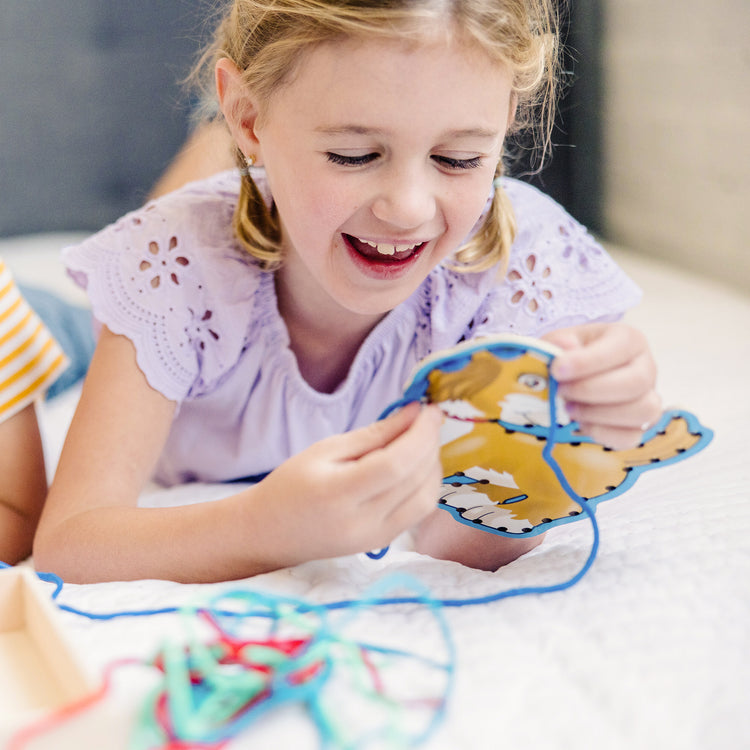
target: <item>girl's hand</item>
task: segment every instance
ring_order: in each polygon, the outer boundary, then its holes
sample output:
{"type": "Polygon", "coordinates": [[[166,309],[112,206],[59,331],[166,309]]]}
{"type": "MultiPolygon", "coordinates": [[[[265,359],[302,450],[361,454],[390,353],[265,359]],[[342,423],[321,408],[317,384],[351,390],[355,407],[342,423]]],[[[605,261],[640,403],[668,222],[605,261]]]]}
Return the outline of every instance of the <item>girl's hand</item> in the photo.
{"type": "Polygon", "coordinates": [[[253,513],[260,513],[268,533],[269,550],[277,549],[282,558],[276,562],[285,566],[312,559],[337,556],[381,548],[389,544],[398,534],[417,523],[435,509],[442,475],[439,457],[439,430],[442,419],[438,409],[411,404],[395,414],[361,429],[323,439],[285,462],[257,485],[253,513]]]}
{"type": "Polygon", "coordinates": [[[661,414],[661,402],[655,390],[656,366],[644,335],[628,325],[620,323],[595,323],[555,331],[542,338],[564,350],[552,363],[551,373],[559,383],[558,393],[564,399],[569,416],[580,424],[581,431],[598,442],[615,449],[624,449],[635,446],[641,441],[643,433],[658,420],[661,414]]]}

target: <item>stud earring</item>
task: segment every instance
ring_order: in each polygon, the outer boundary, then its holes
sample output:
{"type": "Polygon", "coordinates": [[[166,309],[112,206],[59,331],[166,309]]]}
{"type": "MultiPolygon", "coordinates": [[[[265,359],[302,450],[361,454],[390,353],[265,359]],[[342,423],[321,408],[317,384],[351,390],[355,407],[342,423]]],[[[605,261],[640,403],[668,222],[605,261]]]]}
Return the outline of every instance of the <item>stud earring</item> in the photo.
{"type": "Polygon", "coordinates": [[[252,177],[250,169],[254,166],[256,158],[253,154],[244,157],[245,164],[246,166],[240,170],[240,175],[247,177],[252,177]]]}

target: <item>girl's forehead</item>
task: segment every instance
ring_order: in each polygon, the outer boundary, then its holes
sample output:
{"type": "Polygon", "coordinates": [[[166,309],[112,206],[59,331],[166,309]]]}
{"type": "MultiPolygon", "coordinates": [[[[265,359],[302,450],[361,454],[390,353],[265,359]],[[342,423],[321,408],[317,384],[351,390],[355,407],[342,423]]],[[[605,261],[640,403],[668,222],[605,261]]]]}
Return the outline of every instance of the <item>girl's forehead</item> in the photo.
{"type": "Polygon", "coordinates": [[[287,82],[294,80],[305,68],[310,58],[322,51],[333,50],[336,57],[345,60],[363,49],[378,49],[382,55],[395,54],[416,55],[425,50],[443,50],[497,65],[501,64],[496,56],[491,56],[488,51],[465,31],[456,29],[455,25],[447,20],[443,23],[429,19],[422,25],[389,28],[377,34],[367,33],[347,35],[310,45],[301,50],[293,70],[287,77],[287,82]]]}
{"type": "Polygon", "coordinates": [[[410,113],[421,121],[425,117],[435,117],[441,120],[450,119],[453,128],[465,127],[465,119],[475,128],[478,120],[494,124],[505,123],[511,90],[511,77],[506,68],[475,47],[456,41],[449,44],[432,40],[418,43],[394,38],[348,39],[322,44],[308,51],[300,62],[295,76],[271,97],[270,111],[279,105],[286,115],[307,111],[319,122],[329,116],[334,122],[343,117],[349,122],[388,120],[400,121],[410,113]]]}
{"type": "Polygon", "coordinates": [[[301,53],[293,75],[288,80],[289,84],[301,77],[309,77],[310,71],[314,70],[316,75],[329,75],[334,82],[360,78],[364,74],[369,76],[373,85],[391,84],[396,86],[405,79],[418,77],[423,79],[436,78],[449,84],[444,74],[454,72],[452,78],[463,77],[478,78],[492,72],[507,74],[507,66],[489,56],[481,47],[467,39],[454,36],[425,34],[424,36],[403,38],[397,35],[377,37],[349,37],[333,40],[313,46],[301,53]]]}

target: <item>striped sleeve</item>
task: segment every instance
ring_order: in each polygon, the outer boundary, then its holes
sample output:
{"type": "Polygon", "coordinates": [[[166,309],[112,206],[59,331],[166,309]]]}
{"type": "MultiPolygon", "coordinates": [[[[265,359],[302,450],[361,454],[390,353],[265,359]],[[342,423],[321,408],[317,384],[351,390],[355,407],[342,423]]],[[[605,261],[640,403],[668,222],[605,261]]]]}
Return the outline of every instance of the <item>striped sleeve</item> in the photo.
{"type": "Polygon", "coordinates": [[[41,396],[68,366],[68,362],[62,350],[39,318],[24,300],[4,262],[0,259],[0,422],[5,420],[41,396]]]}

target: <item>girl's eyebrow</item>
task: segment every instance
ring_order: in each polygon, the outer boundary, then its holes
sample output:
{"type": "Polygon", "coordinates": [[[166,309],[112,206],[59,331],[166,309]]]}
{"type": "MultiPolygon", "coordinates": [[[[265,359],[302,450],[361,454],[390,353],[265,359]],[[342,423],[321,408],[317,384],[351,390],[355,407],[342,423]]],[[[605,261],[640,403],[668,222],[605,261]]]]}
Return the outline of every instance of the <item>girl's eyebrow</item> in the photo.
{"type": "MultiPolygon", "coordinates": [[[[387,134],[387,131],[377,128],[354,124],[330,126],[320,126],[315,128],[315,132],[325,135],[362,135],[381,136],[387,134]]],[[[441,134],[440,139],[476,138],[490,140],[496,139],[500,136],[500,132],[496,129],[480,127],[472,127],[467,128],[451,130],[441,134]]]]}
{"type": "Polygon", "coordinates": [[[332,126],[318,126],[314,131],[326,135],[345,135],[349,134],[356,135],[383,135],[384,131],[374,128],[352,124],[348,125],[332,126]]]}

